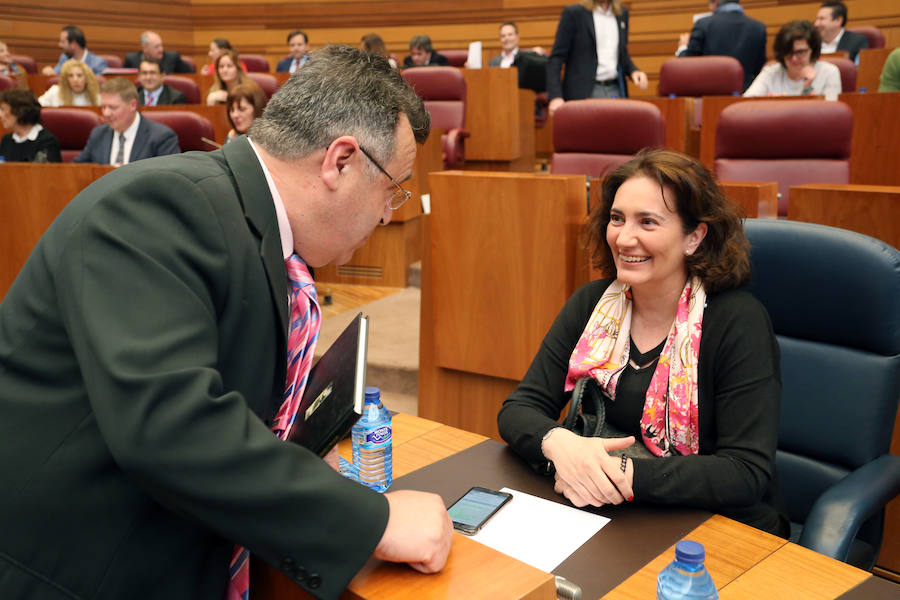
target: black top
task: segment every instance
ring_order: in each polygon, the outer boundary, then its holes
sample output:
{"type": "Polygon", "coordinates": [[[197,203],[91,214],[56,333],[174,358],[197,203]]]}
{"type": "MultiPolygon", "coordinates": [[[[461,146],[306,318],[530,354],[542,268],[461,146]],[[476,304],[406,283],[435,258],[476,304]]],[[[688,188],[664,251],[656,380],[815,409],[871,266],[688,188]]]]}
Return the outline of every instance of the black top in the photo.
{"type": "Polygon", "coordinates": [[[14,140],[12,133],[6,134],[0,141],[0,155],[8,162],[62,162],[60,144],[56,137],[46,129],[42,129],[34,141],[28,140],[18,143],[14,140]]]}
{"type": "MultiPolygon", "coordinates": [[[[713,511],[786,538],[789,528],[784,503],[776,481],[775,458],[781,388],[778,349],[766,310],[748,293],[736,290],[708,296],[703,318],[698,371],[699,455],[634,460],[633,487],[636,501],[695,507],[713,511]]],[[[546,431],[559,425],[557,421],[570,396],[563,391],[569,357],[610,279],[584,285],[570,298],[551,327],[522,382],[503,404],[498,417],[499,433],[520,456],[537,467],[546,463],[539,446],[546,431]]],[[[607,406],[610,423],[625,432],[637,435],[644,398],[653,367],[626,374],[619,381],[621,406],[607,406]]]]}

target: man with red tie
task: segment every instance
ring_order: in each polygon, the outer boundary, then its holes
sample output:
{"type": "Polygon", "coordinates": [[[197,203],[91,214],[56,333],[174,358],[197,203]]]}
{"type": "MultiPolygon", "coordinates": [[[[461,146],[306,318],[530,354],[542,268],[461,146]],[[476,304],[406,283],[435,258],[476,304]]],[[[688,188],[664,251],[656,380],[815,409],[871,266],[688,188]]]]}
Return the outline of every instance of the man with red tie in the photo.
{"type": "Polygon", "coordinates": [[[290,55],[277,63],[276,72],[283,72],[294,73],[296,69],[305,64],[309,59],[308,53],[309,49],[308,42],[308,37],[306,33],[300,30],[294,30],[287,35],[287,42],[289,47],[290,55]]]}
{"type": "Polygon", "coordinates": [[[163,76],[161,70],[161,63],[158,59],[144,58],[140,62],[138,96],[139,105],[144,106],[187,104],[187,99],[184,93],[163,83],[163,76]]]}
{"type": "Polygon", "coordinates": [[[404,490],[380,494],[345,478],[318,455],[283,439],[289,432],[294,395],[302,393],[318,330],[317,298],[308,268],[345,262],[409,195],[398,183],[411,177],[417,146],[427,138],[431,121],[419,97],[386,60],[346,46],[328,46],[280,88],[249,132],[218,150],[144,160],[117,169],[76,196],[47,230],[0,305],[0,481],[0,597],[50,600],[63,598],[201,600],[248,597],[249,551],[319,598],[337,598],[370,555],[432,573],[446,564],[453,528],[440,496],[404,490]]]}

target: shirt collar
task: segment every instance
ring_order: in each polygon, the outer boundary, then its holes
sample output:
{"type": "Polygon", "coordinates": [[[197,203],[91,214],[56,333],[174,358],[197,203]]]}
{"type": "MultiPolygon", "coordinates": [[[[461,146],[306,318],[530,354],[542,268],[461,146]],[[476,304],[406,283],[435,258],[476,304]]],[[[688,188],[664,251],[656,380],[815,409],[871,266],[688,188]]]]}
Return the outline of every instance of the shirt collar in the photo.
{"type": "Polygon", "coordinates": [[[17,143],[21,143],[27,141],[35,141],[43,127],[39,124],[34,124],[29,132],[24,136],[19,136],[17,133],[13,132],[12,136],[13,140],[17,143]]]}
{"type": "Polygon", "coordinates": [[[135,114],[135,118],[130,126],[123,132],[125,136],[126,140],[134,140],[136,137],[136,133],[140,122],[141,116],[139,112],[135,114]]]}
{"type": "Polygon", "coordinates": [[[722,4],[717,8],[715,12],[736,12],[743,13],[744,11],[743,7],[739,3],[733,2],[727,2],[729,3],[722,4]]]}
{"type": "Polygon", "coordinates": [[[508,58],[516,56],[519,50],[518,46],[509,51],[510,52],[502,51],[503,56],[508,58]]]}
{"type": "Polygon", "coordinates": [[[604,16],[614,16],[612,2],[610,2],[605,10],[603,8],[601,5],[596,5],[594,9],[594,13],[604,16]]]}
{"type": "Polygon", "coordinates": [[[262,169],[273,200],[278,224],[283,254],[283,258],[286,259],[294,253],[292,232],[283,201],[280,195],[269,170],[267,167],[254,143],[248,138],[249,143],[255,154],[260,164],[262,169]]]}

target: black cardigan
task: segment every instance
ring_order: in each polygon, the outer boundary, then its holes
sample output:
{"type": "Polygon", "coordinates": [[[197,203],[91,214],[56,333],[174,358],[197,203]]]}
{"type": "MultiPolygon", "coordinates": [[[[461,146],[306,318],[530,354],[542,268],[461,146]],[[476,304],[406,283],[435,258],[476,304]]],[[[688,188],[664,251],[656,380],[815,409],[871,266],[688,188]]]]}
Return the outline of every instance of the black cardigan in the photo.
{"type": "MultiPolygon", "coordinates": [[[[786,538],[789,532],[788,518],[775,476],[775,456],[781,388],[778,349],[766,310],[748,293],[737,290],[709,295],[703,318],[698,371],[699,455],[634,460],[633,487],[636,501],[694,507],[710,510],[786,538]]],[[[569,299],[551,327],[522,382],[504,403],[498,416],[499,433],[519,455],[535,466],[546,462],[540,450],[542,436],[557,423],[570,395],[563,391],[569,357],[610,279],[585,284],[569,299]]],[[[632,431],[635,425],[614,423],[621,430],[632,431]]]]}
{"type": "Polygon", "coordinates": [[[43,152],[44,158],[37,162],[62,162],[59,142],[55,136],[46,129],[42,129],[34,141],[28,140],[18,143],[13,140],[12,133],[4,135],[0,143],[0,156],[3,156],[6,162],[34,162],[39,153],[43,152]]]}

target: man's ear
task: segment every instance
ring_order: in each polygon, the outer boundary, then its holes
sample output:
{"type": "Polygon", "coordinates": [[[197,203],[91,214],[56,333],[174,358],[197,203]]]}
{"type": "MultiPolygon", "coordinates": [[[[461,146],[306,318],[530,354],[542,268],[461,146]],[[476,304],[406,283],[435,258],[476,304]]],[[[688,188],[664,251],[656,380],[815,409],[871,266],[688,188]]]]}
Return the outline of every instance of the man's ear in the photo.
{"type": "Polygon", "coordinates": [[[359,144],[353,136],[341,136],[333,141],[326,150],[320,173],[322,181],[328,189],[333,191],[337,189],[341,181],[341,177],[359,153],[359,144]]]}

